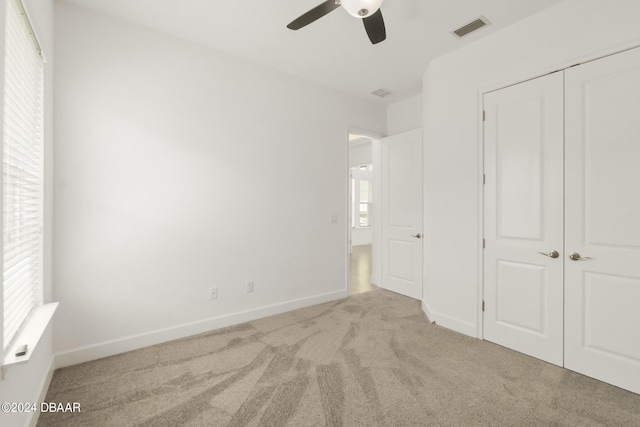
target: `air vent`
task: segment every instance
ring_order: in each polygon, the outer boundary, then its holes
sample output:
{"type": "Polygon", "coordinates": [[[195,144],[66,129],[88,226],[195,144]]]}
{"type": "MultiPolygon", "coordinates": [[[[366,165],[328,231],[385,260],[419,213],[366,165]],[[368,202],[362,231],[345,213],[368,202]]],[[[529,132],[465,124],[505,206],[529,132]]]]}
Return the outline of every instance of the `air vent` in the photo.
{"type": "Polygon", "coordinates": [[[385,89],[382,89],[382,88],[372,92],[372,94],[377,96],[383,98],[387,96],[391,95],[391,92],[385,89]]]}
{"type": "Polygon", "coordinates": [[[465,25],[458,29],[453,31],[453,32],[459,39],[473,32],[490,24],[490,23],[485,17],[480,17],[472,22],[465,25]]]}

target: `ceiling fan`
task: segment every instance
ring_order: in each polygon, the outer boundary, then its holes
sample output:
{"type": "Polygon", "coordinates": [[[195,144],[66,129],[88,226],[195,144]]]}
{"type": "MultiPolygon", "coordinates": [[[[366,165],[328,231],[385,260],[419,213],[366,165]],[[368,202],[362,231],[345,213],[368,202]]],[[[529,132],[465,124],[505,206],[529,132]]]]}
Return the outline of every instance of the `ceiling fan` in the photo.
{"type": "Polygon", "coordinates": [[[333,11],[341,6],[350,14],[355,17],[362,19],[367,34],[372,44],[376,44],[386,39],[386,30],[382,14],[380,10],[380,6],[384,0],[328,0],[305,13],[287,25],[287,29],[296,30],[302,28],[333,11]]]}

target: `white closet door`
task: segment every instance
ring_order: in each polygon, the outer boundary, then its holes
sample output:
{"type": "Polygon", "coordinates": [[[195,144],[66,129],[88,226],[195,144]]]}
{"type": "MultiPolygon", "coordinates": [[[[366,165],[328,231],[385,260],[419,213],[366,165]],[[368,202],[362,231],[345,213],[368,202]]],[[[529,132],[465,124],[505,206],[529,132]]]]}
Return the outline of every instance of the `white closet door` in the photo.
{"type": "Polygon", "coordinates": [[[555,364],[562,365],[563,359],[563,117],[563,73],[556,73],[487,94],[483,99],[486,116],[484,130],[486,184],[484,200],[485,205],[484,298],[484,339],[491,341],[555,364]]]}
{"type": "Polygon", "coordinates": [[[640,394],[640,50],[636,49],[566,70],[566,152],[565,285],[565,367],[640,394]],[[579,261],[567,257],[574,252],[582,257],[579,261]]]}

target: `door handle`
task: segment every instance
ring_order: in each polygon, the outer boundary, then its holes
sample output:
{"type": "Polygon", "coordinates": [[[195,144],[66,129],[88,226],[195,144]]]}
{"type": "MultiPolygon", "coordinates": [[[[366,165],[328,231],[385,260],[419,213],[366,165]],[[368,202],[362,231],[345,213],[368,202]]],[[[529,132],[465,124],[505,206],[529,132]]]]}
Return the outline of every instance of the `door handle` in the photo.
{"type": "Polygon", "coordinates": [[[411,236],[419,239],[422,237],[421,233],[419,233],[415,235],[413,235],[411,236]]]}
{"type": "Polygon", "coordinates": [[[548,253],[542,252],[537,252],[540,254],[547,256],[551,258],[558,258],[559,256],[559,255],[558,251],[554,250],[552,250],[552,251],[548,253]]]}
{"type": "Polygon", "coordinates": [[[576,261],[589,260],[593,258],[589,257],[582,257],[579,253],[575,252],[571,252],[573,253],[570,253],[569,258],[574,261],[576,261]]]}

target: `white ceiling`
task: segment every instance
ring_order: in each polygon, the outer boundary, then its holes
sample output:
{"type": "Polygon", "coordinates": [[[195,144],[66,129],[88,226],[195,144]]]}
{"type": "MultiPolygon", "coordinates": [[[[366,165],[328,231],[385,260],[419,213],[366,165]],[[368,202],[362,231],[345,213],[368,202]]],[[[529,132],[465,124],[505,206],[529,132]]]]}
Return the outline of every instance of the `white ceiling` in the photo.
{"type": "Polygon", "coordinates": [[[562,1],[556,0],[386,0],[381,7],[387,30],[387,40],[377,45],[371,45],[361,22],[340,8],[299,31],[291,31],[285,27],[292,20],[324,0],[91,0],[66,0],[72,3],[98,11],[244,59],[296,75],[336,89],[387,104],[420,93],[422,76],[430,60],[562,1]],[[483,15],[493,24],[462,39],[453,36],[451,32],[483,15]],[[383,100],[369,93],[380,88],[386,89],[394,93],[383,100]]]}

